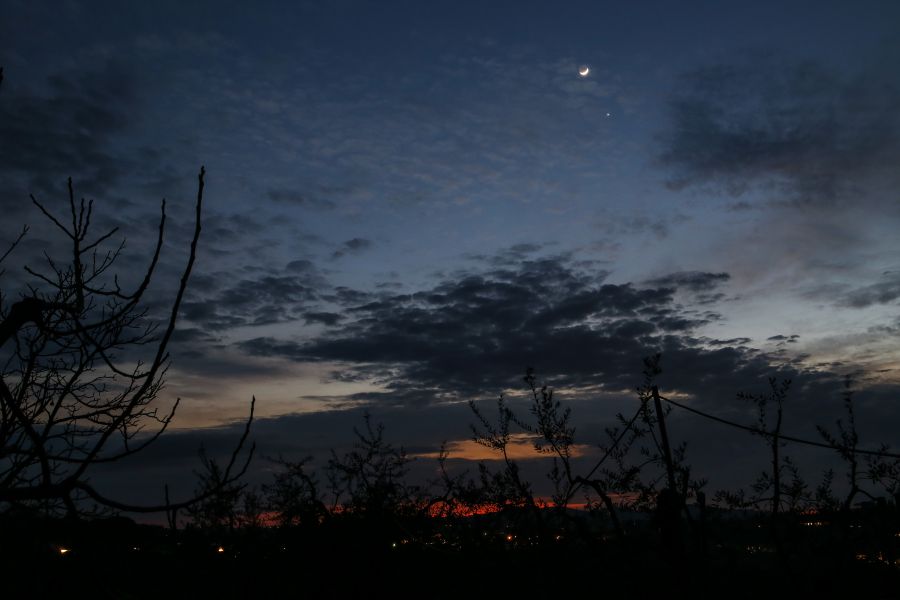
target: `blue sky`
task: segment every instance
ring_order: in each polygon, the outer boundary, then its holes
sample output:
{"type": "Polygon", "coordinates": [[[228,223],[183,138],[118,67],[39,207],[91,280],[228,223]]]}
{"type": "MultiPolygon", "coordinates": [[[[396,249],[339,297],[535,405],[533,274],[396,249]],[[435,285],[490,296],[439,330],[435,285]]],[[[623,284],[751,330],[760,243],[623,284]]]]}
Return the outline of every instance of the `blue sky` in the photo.
{"type": "MultiPolygon", "coordinates": [[[[877,435],[896,414],[900,273],[898,170],[900,143],[899,8],[892,2],[493,3],[439,2],[179,3],[8,2],[0,18],[0,63],[6,68],[0,104],[2,234],[9,238],[25,221],[35,226],[20,259],[52,242],[27,200],[29,192],[55,203],[67,177],[129,236],[129,259],[141,263],[161,196],[170,199],[172,226],[167,264],[174,275],[186,245],[196,170],[203,163],[208,170],[207,207],[200,255],[183,316],[166,393],[185,398],[178,423],[187,433],[240,418],[252,393],[271,430],[307,432],[299,414],[341,410],[322,445],[343,443],[363,408],[397,421],[397,437],[414,436],[416,419],[447,423],[419,443],[425,452],[443,439],[465,439],[468,419],[449,403],[516,392],[528,364],[580,406],[584,431],[600,431],[640,381],[641,357],[663,351],[662,387],[704,406],[742,414],[733,394],[762,386],[770,373],[798,379],[797,432],[812,436],[826,396],[838,398],[840,378],[854,373],[877,435]]],[[[315,448],[282,441],[267,450],[303,453],[315,448]]],[[[163,273],[155,293],[162,304],[174,280],[163,273]]],[[[4,288],[26,280],[11,271],[4,288]]]]}

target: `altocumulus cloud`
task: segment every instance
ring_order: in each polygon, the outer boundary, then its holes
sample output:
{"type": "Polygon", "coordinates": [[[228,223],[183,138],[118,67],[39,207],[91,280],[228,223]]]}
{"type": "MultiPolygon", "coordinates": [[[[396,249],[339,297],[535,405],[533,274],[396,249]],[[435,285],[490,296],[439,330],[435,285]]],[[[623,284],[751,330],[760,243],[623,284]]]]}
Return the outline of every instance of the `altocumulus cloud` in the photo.
{"type": "Polygon", "coordinates": [[[686,72],[669,103],[670,124],[660,137],[662,144],[661,161],[671,169],[670,187],[677,189],[705,183],[737,195],[765,185],[798,202],[830,202],[855,189],[862,179],[894,168],[900,147],[900,85],[896,69],[876,62],[866,71],[848,75],[811,61],[787,61],[759,55],[738,62],[713,65],[686,72]]]}
{"type": "Polygon", "coordinates": [[[124,66],[110,61],[99,67],[76,75],[57,75],[48,77],[42,90],[27,89],[18,85],[15,77],[7,76],[0,98],[0,174],[19,184],[15,193],[4,196],[15,201],[2,204],[5,212],[15,214],[24,206],[28,191],[44,194],[57,193],[66,173],[77,173],[84,189],[98,195],[117,182],[129,163],[115,152],[111,145],[115,136],[127,128],[128,113],[137,103],[133,78],[124,66]]]}
{"type": "Polygon", "coordinates": [[[892,303],[900,299],[900,272],[887,272],[883,274],[882,280],[872,284],[859,287],[843,294],[837,301],[840,306],[855,308],[864,308],[878,304],[887,304],[892,303]]]}
{"type": "Polygon", "coordinates": [[[373,243],[371,240],[363,238],[355,237],[354,238],[347,240],[340,245],[338,249],[333,252],[332,257],[334,259],[340,258],[349,254],[358,254],[363,252],[372,247],[373,243]]]}
{"type": "Polygon", "coordinates": [[[449,400],[491,397],[516,382],[526,366],[535,366],[547,380],[576,394],[600,388],[618,392],[630,390],[640,381],[643,357],[662,351],[668,388],[708,398],[734,397],[735,391],[763,386],[768,376],[776,374],[808,382],[834,382],[831,374],[806,372],[798,363],[786,364],[779,356],[766,354],[747,345],[748,339],[716,340],[696,335],[696,329],[720,317],[714,312],[686,308],[675,301],[678,287],[709,292],[728,277],[721,273],[679,273],[658,281],[670,284],[639,287],[629,283],[607,283],[605,273],[577,267],[563,256],[518,261],[501,267],[486,259],[484,268],[450,274],[431,288],[410,294],[369,296],[364,303],[344,307],[342,320],[330,317],[312,320],[335,325],[317,337],[307,340],[260,337],[239,342],[241,350],[252,355],[310,362],[342,363],[345,367],[333,376],[336,381],[374,380],[384,384],[386,391],[360,393],[341,399],[346,402],[397,405],[422,405],[449,400]]]}

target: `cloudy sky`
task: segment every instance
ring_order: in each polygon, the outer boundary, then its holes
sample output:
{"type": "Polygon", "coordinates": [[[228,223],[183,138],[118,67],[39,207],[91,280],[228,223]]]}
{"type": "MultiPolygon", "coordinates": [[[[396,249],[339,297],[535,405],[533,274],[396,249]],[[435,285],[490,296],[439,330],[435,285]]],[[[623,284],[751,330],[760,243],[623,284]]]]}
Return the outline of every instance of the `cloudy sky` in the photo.
{"type": "MultiPolygon", "coordinates": [[[[390,437],[425,455],[445,440],[456,442],[464,459],[471,415],[461,401],[520,395],[526,365],[571,402],[583,444],[598,443],[617,410],[631,411],[645,356],[662,352],[661,390],[711,412],[753,421],[737,391],[765,391],[768,376],[793,377],[789,431],[815,439],[814,423],[834,421],[844,376],[853,375],[865,441],[898,443],[900,295],[900,7],[894,2],[369,2],[141,3],[4,1],[0,18],[0,198],[3,239],[11,239],[25,222],[33,228],[13,259],[22,264],[57,242],[27,199],[32,192],[50,206],[63,206],[65,179],[73,176],[77,193],[94,199],[103,223],[119,223],[128,238],[123,277],[146,260],[161,197],[169,199],[170,231],[154,302],[164,305],[186,254],[197,170],[208,169],[202,245],[181,318],[164,400],[182,396],[177,436],[129,469],[156,484],[186,464],[189,472],[199,440],[228,439],[254,393],[258,399],[257,437],[263,454],[299,456],[346,443],[365,409],[387,424],[390,437]]],[[[673,433],[696,448],[696,463],[729,483],[748,481],[755,443],[676,414],[673,433]]],[[[27,283],[26,273],[7,265],[3,291],[27,283]]]]}

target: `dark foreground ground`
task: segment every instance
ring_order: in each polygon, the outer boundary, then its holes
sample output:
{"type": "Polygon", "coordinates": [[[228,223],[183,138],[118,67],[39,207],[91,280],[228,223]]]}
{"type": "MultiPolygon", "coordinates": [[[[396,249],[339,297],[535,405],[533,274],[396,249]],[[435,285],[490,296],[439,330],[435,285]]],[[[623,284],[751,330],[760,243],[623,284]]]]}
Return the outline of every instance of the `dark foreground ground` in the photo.
{"type": "Polygon", "coordinates": [[[720,537],[705,549],[690,546],[680,558],[664,551],[653,531],[633,529],[625,542],[602,537],[571,539],[551,534],[542,539],[469,525],[456,537],[445,532],[418,539],[405,538],[402,531],[372,531],[359,527],[285,531],[266,529],[234,533],[187,531],[173,533],[162,528],[137,525],[125,518],[89,522],[7,519],[0,522],[0,598],[167,598],[542,598],[553,599],[619,597],[640,598],[900,598],[900,565],[881,552],[841,551],[810,538],[778,555],[755,525],[732,526],[732,540],[720,537]]]}

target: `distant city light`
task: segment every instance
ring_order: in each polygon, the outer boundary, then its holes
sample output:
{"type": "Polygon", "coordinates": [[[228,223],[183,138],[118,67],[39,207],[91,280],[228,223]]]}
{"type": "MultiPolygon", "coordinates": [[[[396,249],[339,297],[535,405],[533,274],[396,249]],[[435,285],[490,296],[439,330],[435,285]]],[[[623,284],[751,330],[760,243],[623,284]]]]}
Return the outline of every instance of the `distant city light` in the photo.
{"type": "Polygon", "coordinates": [[[64,555],[70,552],[70,549],[68,548],[63,547],[59,547],[59,553],[62,555],[64,555]]]}

